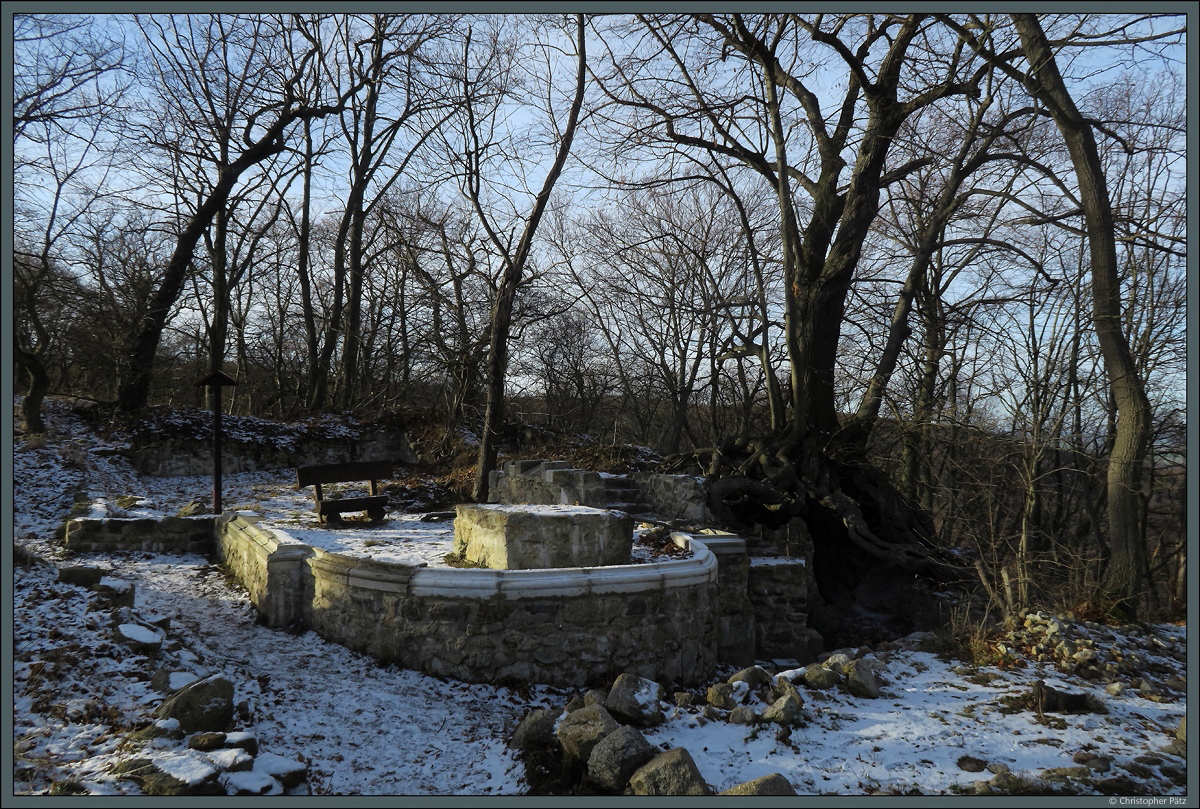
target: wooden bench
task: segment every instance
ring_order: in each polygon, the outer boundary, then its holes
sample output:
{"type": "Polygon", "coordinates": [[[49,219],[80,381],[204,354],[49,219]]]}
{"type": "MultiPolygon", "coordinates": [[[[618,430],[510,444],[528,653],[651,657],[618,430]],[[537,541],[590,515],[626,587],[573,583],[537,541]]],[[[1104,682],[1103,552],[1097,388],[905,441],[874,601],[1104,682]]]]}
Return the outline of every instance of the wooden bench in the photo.
{"type": "Polygon", "coordinates": [[[299,489],[310,485],[314,487],[314,499],[320,523],[340,521],[342,512],[365,511],[373,520],[382,520],[386,514],[387,496],[380,494],[378,480],[392,478],[393,469],[389,461],[371,461],[317,465],[296,468],[299,489]],[[370,496],[338,499],[324,499],[322,489],[322,484],[352,482],[368,481],[370,496]]]}

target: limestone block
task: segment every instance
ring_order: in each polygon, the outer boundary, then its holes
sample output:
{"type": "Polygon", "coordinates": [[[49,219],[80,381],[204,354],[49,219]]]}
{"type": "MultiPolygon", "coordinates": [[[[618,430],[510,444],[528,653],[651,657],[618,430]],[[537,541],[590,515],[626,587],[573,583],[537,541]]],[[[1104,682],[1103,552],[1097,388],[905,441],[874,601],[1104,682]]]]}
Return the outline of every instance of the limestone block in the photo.
{"type": "Polygon", "coordinates": [[[674,748],[660,754],[636,771],[630,779],[630,789],[634,795],[656,796],[669,795],[712,795],[711,791],[703,779],[693,759],[685,748],[674,748]]]}
{"type": "Polygon", "coordinates": [[[580,506],[526,505],[522,506],[462,504],[457,507],[454,551],[469,561],[494,569],[535,569],[616,565],[630,564],[632,542],[633,520],[622,513],[580,506]]]}

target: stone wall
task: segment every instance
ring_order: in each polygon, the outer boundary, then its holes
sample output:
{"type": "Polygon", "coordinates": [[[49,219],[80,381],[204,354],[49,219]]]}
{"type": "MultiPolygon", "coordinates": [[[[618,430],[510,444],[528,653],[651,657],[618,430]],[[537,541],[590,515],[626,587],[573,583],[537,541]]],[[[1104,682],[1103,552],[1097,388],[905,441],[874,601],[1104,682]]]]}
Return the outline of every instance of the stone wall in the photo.
{"type": "Polygon", "coordinates": [[[747,593],[753,609],[757,656],[763,659],[777,658],[792,659],[804,664],[813,661],[821,650],[821,637],[807,626],[808,610],[808,577],[805,560],[787,557],[750,557],[748,566],[747,593]]]}
{"type": "Polygon", "coordinates": [[[650,678],[687,685],[701,683],[713,675],[717,661],[715,613],[718,605],[717,559],[698,542],[691,558],[644,565],[507,571],[427,567],[375,562],[293,543],[282,544],[242,514],[220,521],[217,545],[221,559],[249,591],[251,601],[270,626],[282,626],[298,621],[327,639],[403,667],[470,682],[533,682],[576,687],[608,680],[626,671],[650,678]]]}
{"type": "Polygon", "coordinates": [[[699,524],[710,522],[711,516],[707,509],[703,479],[685,475],[643,474],[632,477],[608,475],[572,468],[564,461],[527,460],[507,462],[489,475],[489,500],[494,503],[515,504],[557,504],[626,509],[632,506],[650,511],[663,520],[679,520],[699,524]],[[614,499],[619,496],[626,502],[618,504],[614,499]]]}
{"type": "Polygon", "coordinates": [[[409,567],[371,563],[317,550],[310,561],[313,593],[306,606],[306,623],[322,636],[385,661],[427,673],[472,682],[533,682],[576,687],[603,682],[625,672],[686,685],[700,683],[714,675],[716,660],[712,615],[716,600],[716,563],[712,555],[701,549],[693,559],[618,568],[517,571],[409,567]]]}
{"type": "Polygon", "coordinates": [[[212,550],[215,515],[200,515],[189,517],[141,518],[76,518],[68,520],[65,526],[65,546],[69,551],[82,552],[138,551],[157,553],[208,553],[212,550]]]}
{"type": "Polygon", "coordinates": [[[489,474],[489,501],[493,503],[551,505],[576,505],[603,508],[608,504],[608,494],[600,475],[594,472],[570,468],[566,461],[533,461],[509,461],[489,474]]]}
{"type": "Polygon", "coordinates": [[[745,551],[745,540],[735,535],[712,532],[691,535],[678,532],[671,534],[676,544],[683,545],[688,542],[701,543],[716,557],[718,564],[719,607],[715,616],[717,653],[720,662],[742,667],[753,665],[756,659],[755,613],[748,592],[749,560],[745,551]]]}
{"type": "Polygon", "coordinates": [[[650,504],[655,514],[664,520],[682,520],[698,524],[711,523],[711,516],[706,505],[706,496],[703,486],[703,479],[687,475],[643,474],[635,477],[643,500],[650,504]]]}
{"type": "Polygon", "coordinates": [[[261,517],[245,513],[223,516],[219,522],[215,540],[216,557],[246,588],[249,598],[268,627],[285,627],[303,620],[303,611],[308,569],[305,561],[314,553],[309,546],[296,543],[280,543],[273,532],[259,528],[257,524],[261,517]]]}
{"type": "MultiPolygon", "coordinates": [[[[392,433],[377,433],[365,436],[334,436],[330,437],[300,436],[274,443],[245,440],[227,436],[222,443],[222,469],[225,474],[321,464],[375,460],[386,460],[396,463],[418,463],[404,433],[392,433]]],[[[125,452],[134,467],[143,474],[162,477],[212,475],[213,459],[211,437],[162,436],[141,440],[125,452]]]]}

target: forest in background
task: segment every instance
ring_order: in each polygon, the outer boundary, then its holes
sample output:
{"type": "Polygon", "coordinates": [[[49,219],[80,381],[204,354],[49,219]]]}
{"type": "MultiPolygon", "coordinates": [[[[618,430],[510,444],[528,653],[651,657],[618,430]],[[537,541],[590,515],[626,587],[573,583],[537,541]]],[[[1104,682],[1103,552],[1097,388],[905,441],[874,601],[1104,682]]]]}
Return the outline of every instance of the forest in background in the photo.
{"type": "Polygon", "coordinates": [[[474,496],[486,500],[486,475],[513,424],[650,446],[713,482],[713,510],[734,528],[802,525],[817,546],[818,584],[827,603],[850,601],[878,570],[946,579],[962,567],[998,616],[1042,605],[1096,617],[1179,617],[1185,605],[1186,19],[1181,15],[271,15],[14,15],[13,372],[24,432],[41,433],[40,401],[49,393],[93,399],[130,414],[155,404],[206,406],[192,382],[219,368],[240,382],[226,394],[228,412],[290,420],[321,412],[428,411],[481,437],[474,496]]]}

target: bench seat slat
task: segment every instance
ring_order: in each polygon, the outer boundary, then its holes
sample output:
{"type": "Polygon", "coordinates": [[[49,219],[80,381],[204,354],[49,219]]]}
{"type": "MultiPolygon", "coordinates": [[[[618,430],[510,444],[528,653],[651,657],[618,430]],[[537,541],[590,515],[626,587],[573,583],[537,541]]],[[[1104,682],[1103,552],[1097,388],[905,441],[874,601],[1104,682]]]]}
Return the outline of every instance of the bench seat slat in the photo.
{"type": "Polygon", "coordinates": [[[362,511],[374,508],[387,506],[388,500],[386,495],[348,498],[333,500],[322,500],[318,505],[318,514],[324,515],[349,511],[362,511]]]}

